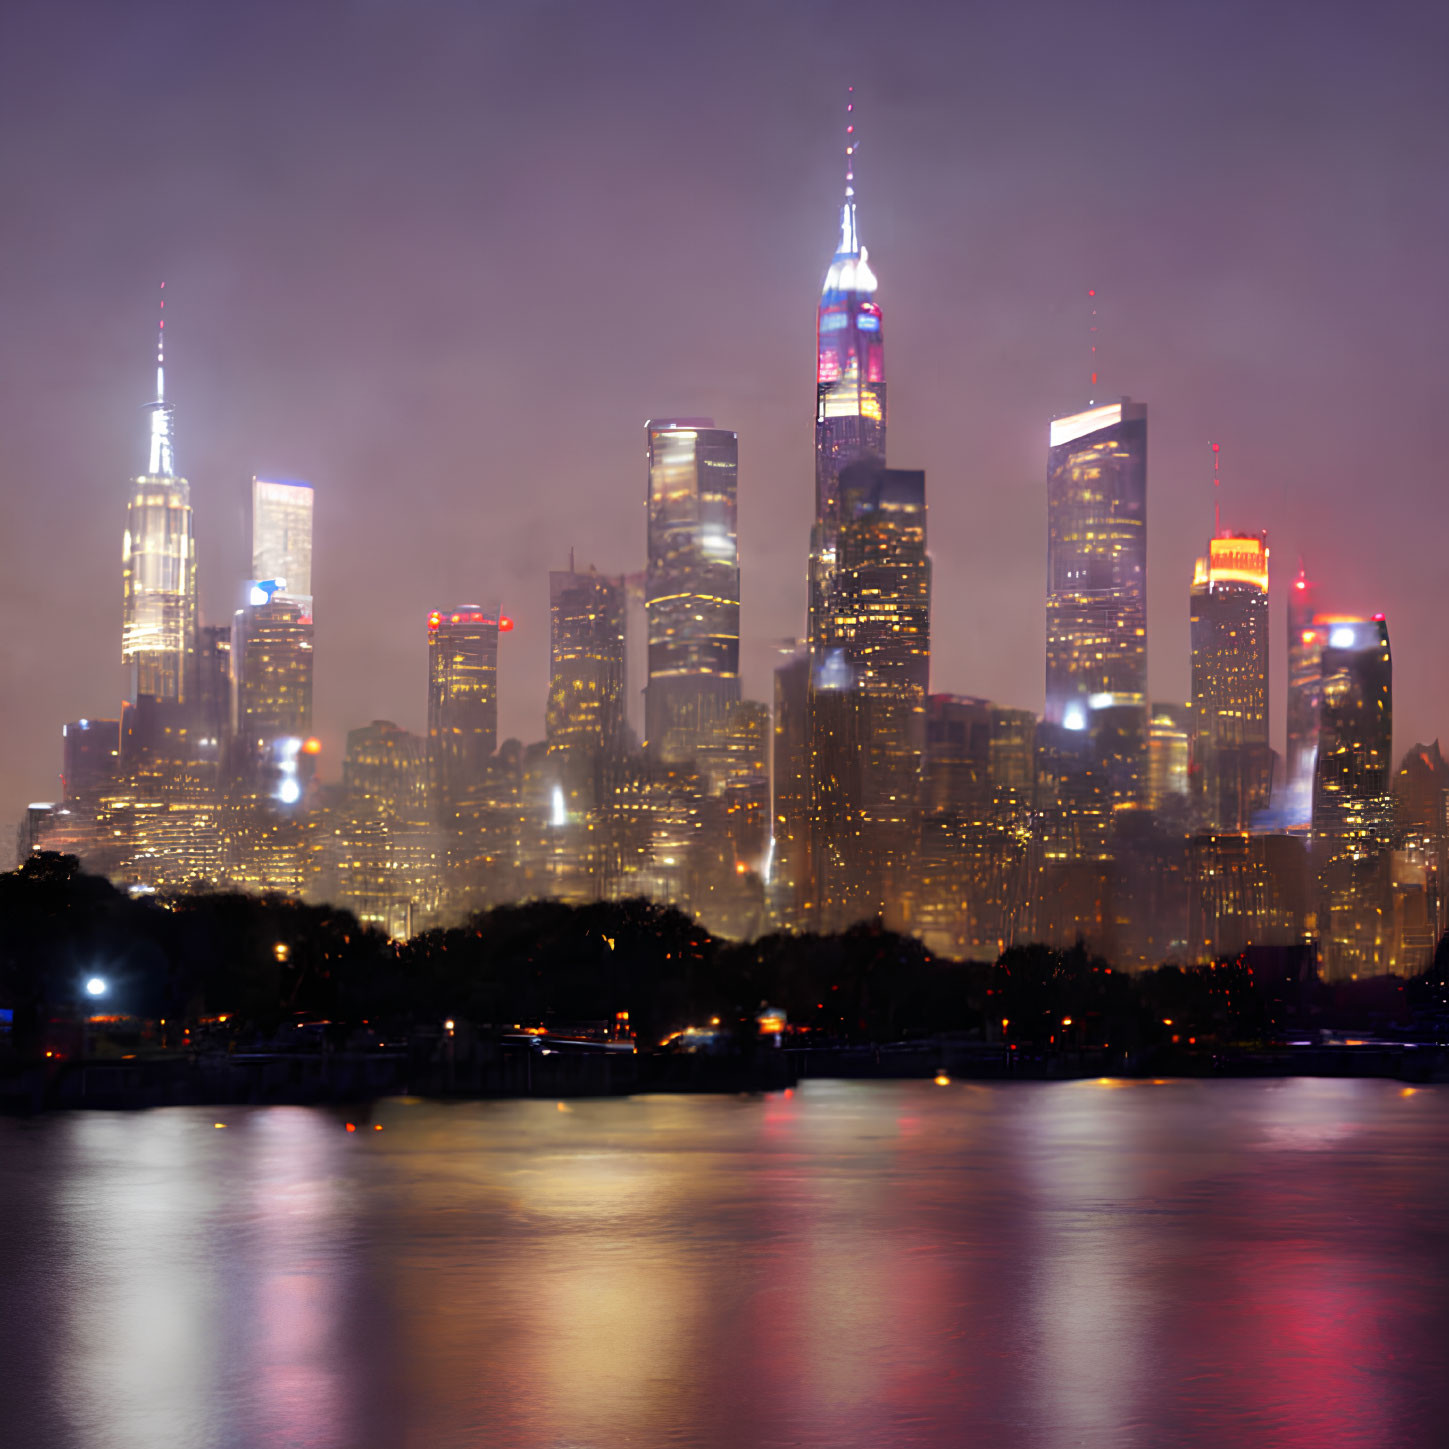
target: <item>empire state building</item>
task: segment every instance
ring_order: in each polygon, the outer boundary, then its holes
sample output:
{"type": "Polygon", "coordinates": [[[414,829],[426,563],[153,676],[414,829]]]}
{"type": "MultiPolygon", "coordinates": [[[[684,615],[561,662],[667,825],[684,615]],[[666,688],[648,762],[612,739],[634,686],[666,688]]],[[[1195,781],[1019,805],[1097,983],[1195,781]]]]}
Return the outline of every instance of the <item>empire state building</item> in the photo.
{"type": "Polygon", "coordinates": [[[151,424],[147,470],[132,481],[123,543],[123,599],[122,662],[129,670],[128,695],[133,704],[143,695],[163,702],[185,702],[190,694],[197,619],[197,584],[191,503],[188,480],[176,475],[173,451],[174,409],[164,398],[164,316],[158,333],[156,399],[147,406],[151,424]]]}
{"type": "Polygon", "coordinates": [[[808,635],[813,666],[820,668],[835,645],[828,601],[835,579],[841,519],[840,474],[849,464],[868,461],[884,465],[886,449],[886,397],[882,312],[874,299],[877,283],[859,234],[854,182],[856,143],[853,100],[847,107],[846,187],[841,213],[841,236],[824,281],[817,319],[816,510],[810,546],[808,635]]]}

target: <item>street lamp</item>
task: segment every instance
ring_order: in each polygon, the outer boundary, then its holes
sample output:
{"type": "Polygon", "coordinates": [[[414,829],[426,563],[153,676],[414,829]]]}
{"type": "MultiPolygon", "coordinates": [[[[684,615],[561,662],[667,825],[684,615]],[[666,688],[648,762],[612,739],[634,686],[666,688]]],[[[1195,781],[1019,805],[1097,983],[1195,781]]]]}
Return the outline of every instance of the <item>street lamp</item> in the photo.
{"type": "Polygon", "coordinates": [[[108,984],[105,979],[98,976],[91,976],[84,984],[84,989],[87,995],[92,998],[98,998],[106,994],[108,990],[108,984]]]}

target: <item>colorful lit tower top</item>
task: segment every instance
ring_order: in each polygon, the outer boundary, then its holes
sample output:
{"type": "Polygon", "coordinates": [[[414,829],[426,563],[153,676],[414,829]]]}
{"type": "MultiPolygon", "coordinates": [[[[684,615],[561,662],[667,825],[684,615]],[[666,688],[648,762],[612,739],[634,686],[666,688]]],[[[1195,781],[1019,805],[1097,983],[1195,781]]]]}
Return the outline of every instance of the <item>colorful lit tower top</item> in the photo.
{"type": "Polygon", "coordinates": [[[129,670],[128,693],[133,702],[142,696],[169,702],[184,702],[192,692],[191,667],[194,660],[197,611],[197,583],[189,483],[174,472],[174,408],[166,401],[164,371],[164,283],[158,332],[156,399],[146,406],[150,416],[147,472],[132,481],[123,546],[123,625],[122,660],[129,670]]]}
{"type": "Polygon", "coordinates": [[[840,239],[826,275],[817,317],[816,518],[812,534],[810,567],[809,634],[813,652],[830,647],[824,599],[835,571],[839,515],[839,482],[841,471],[851,463],[869,460],[883,465],[886,451],[886,398],[882,312],[874,297],[878,284],[860,239],[853,171],[858,146],[852,87],[846,106],[846,173],[840,239]]]}

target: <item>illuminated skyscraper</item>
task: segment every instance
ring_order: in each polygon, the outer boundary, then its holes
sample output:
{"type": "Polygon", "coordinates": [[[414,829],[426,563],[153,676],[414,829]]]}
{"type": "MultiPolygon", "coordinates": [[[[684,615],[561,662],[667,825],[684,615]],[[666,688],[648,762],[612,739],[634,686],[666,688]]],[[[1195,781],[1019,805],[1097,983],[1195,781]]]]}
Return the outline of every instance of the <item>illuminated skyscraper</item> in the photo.
{"type": "Polygon", "coordinates": [[[265,480],[253,477],[252,577],[259,581],[275,581],[277,595],[299,601],[308,615],[312,615],[312,554],[314,490],[306,484],[265,480]]]}
{"type": "Polygon", "coordinates": [[[236,733],[249,749],[281,737],[305,738],[311,732],[313,623],[298,601],[278,594],[237,611],[232,654],[237,706],[236,733]]]}
{"type": "Polygon", "coordinates": [[[236,709],[235,724],[237,763],[259,791],[289,805],[301,798],[298,751],[311,734],[313,685],[312,490],[305,485],[276,483],[253,479],[252,559],[255,573],[247,604],[235,615],[231,647],[236,709]]]}
{"type": "Polygon", "coordinates": [[[1317,750],[1319,701],[1321,683],[1320,654],[1326,638],[1326,626],[1316,617],[1317,586],[1308,579],[1302,566],[1288,593],[1287,610],[1287,751],[1284,775],[1286,825],[1292,829],[1307,830],[1311,822],[1314,770],[1317,750]]]}
{"type": "Polygon", "coordinates": [[[1147,645],[1146,562],[1147,408],[1126,398],[1054,420],[1050,427],[1047,483],[1048,545],[1046,677],[1046,721],[1072,729],[1085,728],[1092,710],[1128,706],[1145,710],[1147,645]]]}
{"type": "Polygon", "coordinates": [[[646,734],[648,747],[658,758],[676,762],[690,758],[703,737],[740,696],[739,673],[740,580],[736,526],[737,442],[735,433],[715,428],[711,418],[650,421],[647,425],[648,497],[648,568],[645,598],[648,634],[648,682],[646,690],[646,734]]]}
{"type": "Polygon", "coordinates": [[[808,636],[813,660],[818,666],[833,644],[826,601],[836,572],[840,511],[840,474],[851,463],[866,461],[883,465],[886,457],[886,397],[882,312],[874,298],[877,282],[860,239],[854,186],[855,126],[852,99],[847,112],[845,197],[841,208],[840,239],[825,278],[817,318],[817,401],[815,435],[816,507],[809,555],[808,636]]]}
{"type": "Polygon", "coordinates": [[[1392,710],[1392,661],[1386,622],[1380,616],[1372,621],[1332,621],[1321,654],[1319,733],[1313,800],[1313,855],[1319,881],[1318,929],[1329,979],[1373,974],[1384,966],[1390,938],[1385,912],[1390,909],[1389,849],[1393,819],[1391,784],[1392,710]]]}
{"type": "Polygon", "coordinates": [[[1158,702],[1152,705],[1148,736],[1148,808],[1157,813],[1182,809],[1188,800],[1191,739],[1189,724],[1192,708],[1158,702]]]}
{"type": "Polygon", "coordinates": [[[571,558],[569,571],[550,571],[551,662],[546,724],[549,757],[559,771],[559,781],[574,809],[587,809],[599,804],[605,793],[605,782],[624,752],[625,624],[625,580],[600,574],[594,569],[576,573],[571,558]]]}
{"type": "Polygon", "coordinates": [[[1321,653],[1321,694],[1318,755],[1315,776],[1313,828],[1315,839],[1336,852],[1356,853],[1362,840],[1372,842],[1387,832],[1387,821],[1374,813],[1389,803],[1392,735],[1392,662],[1386,621],[1379,617],[1372,621],[1335,620],[1327,629],[1327,638],[1321,653]]]}
{"type": "Polygon", "coordinates": [[[830,613],[822,631],[833,643],[814,680],[811,744],[815,890],[822,920],[844,925],[863,909],[904,922],[912,874],[910,868],[919,833],[919,785],[930,655],[930,563],[926,550],[925,474],[863,461],[842,469],[838,482],[840,519],[834,579],[825,603],[830,613]],[[831,688],[832,675],[838,671],[841,687],[831,688]]]}
{"type": "Polygon", "coordinates": [[[497,674],[499,632],[512,629],[512,622],[476,603],[432,612],[428,618],[429,664],[428,725],[429,775],[435,811],[441,824],[451,827],[457,806],[468,791],[484,780],[487,764],[497,745],[498,713],[497,674]]]}
{"type": "Polygon", "coordinates": [[[164,398],[164,320],[158,338],[156,400],[150,404],[150,442],[147,470],[132,483],[123,542],[123,598],[122,661],[129,670],[128,695],[132,702],[144,695],[169,703],[186,701],[191,691],[197,617],[197,587],[192,514],[188,482],[175,474],[173,445],[174,409],[164,398]]]}
{"type": "Polygon", "coordinates": [[[793,924],[805,907],[803,896],[809,880],[809,788],[808,709],[810,663],[807,651],[799,650],[775,669],[774,692],[772,773],[773,779],[773,854],[770,890],[777,919],[793,924]]]}
{"type": "Polygon", "coordinates": [[[1193,777],[1205,827],[1215,831],[1240,831],[1248,829],[1255,814],[1267,807],[1272,771],[1268,712],[1269,594],[1268,549],[1262,536],[1226,535],[1211,539],[1208,556],[1197,561],[1191,591],[1193,777]]]}

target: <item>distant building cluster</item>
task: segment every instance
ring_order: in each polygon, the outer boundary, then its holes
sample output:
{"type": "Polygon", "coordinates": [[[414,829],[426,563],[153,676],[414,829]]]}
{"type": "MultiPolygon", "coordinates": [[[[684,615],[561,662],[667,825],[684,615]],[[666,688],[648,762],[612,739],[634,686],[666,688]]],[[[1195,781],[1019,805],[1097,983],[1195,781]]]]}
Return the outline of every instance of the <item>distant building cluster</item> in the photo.
{"type": "Polygon", "coordinates": [[[252,495],[252,577],[229,624],[200,621],[190,486],[177,472],[160,348],[146,471],[132,482],[123,541],[121,656],[129,681],[120,716],[64,725],[60,800],[29,807],[19,848],[64,850],[133,891],[233,888],[328,899],[399,937],[502,903],[546,896],[576,902],[644,895],[692,911],[712,932],[744,938],[771,929],[834,931],[876,916],[945,954],[990,958],[1014,943],[1086,944],[1127,968],[1228,959],[1250,946],[1314,947],[1330,980],[1420,968],[1446,924],[1449,771],[1436,745],[1412,747],[1392,773],[1392,667],[1387,622],[1324,613],[1302,569],[1289,587],[1287,757],[1270,748],[1267,538],[1215,529],[1190,581],[1191,700],[1153,703],[1147,693],[1148,409],[1142,402],[1093,400],[1048,425],[1044,714],[931,690],[932,580],[925,473],[888,465],[883,313],[859,227],[849,138],[846,196],[818,311],[815,512],[806,562],[803,635],[786,646],[768,703],[741,698],[737,435],[706,417],[650,420],[645,429],[646,569],[626,576],[570,565],[549,575],[551,669],[543,741],[498,740],[498,657],[512,624],[495,603],[439,603],[419,624],[429,660],[425,737],[380,720],[350,731],[339,782],[321,783],[313,724],[313,490],[304,483],[255,478],[252,495]],[[644,739],[628,725],[629,649],[644,653],[644,739]]]}

